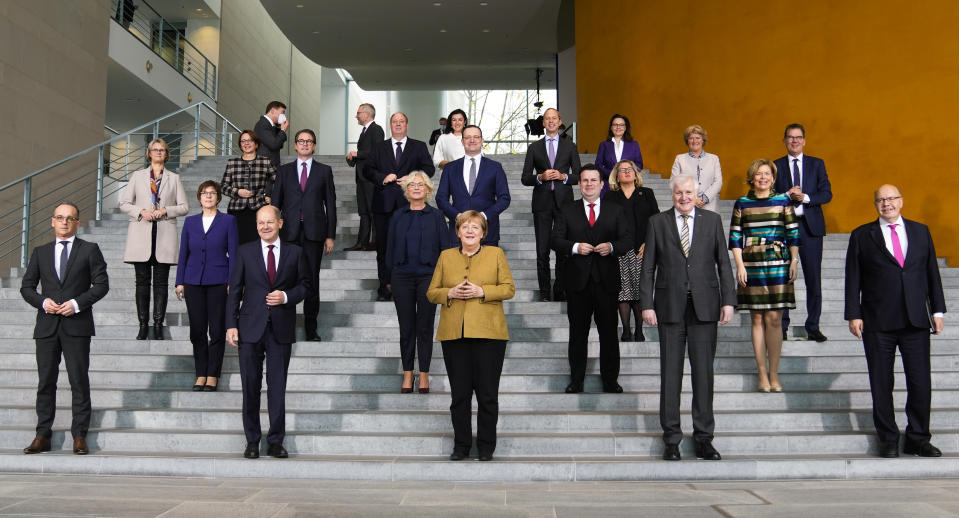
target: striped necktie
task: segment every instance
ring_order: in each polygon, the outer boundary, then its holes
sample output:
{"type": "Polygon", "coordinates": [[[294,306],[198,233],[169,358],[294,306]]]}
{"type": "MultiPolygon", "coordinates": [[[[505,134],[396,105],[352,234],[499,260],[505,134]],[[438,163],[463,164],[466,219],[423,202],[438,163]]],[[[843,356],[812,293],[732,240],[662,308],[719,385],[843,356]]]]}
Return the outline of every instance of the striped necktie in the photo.
{"type": "Polygon", "coordinates": [[[688,219],[690,216],[686,214],[681,214],[683,221],[681,230],[680,234],[681,246],[684,254],[687,258],[689,256],[690,246],[690,235],[688,223],[688,219]]]}

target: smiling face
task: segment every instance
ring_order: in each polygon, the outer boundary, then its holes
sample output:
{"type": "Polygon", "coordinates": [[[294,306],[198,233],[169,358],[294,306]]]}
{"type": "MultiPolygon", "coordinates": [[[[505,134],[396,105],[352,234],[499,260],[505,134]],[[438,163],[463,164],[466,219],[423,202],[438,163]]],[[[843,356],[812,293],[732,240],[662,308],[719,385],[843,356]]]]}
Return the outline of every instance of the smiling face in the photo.
{"type": "Polygon", "coordinates": [[[76,210],[72,205],[62,204],[55,208],[54,214],[52,218],[52,226],[54,229],[56,238],[59,240],[67,239],[76,234],[79,224],[78,214],[76,210]]]}
{"type": "Polygon", "coordinates": [[[279,231],[282,226],[283,222],[279,214],[279,210],[275,207],[271,205],[266,205],[257,211],[256,219],[257,231],[260,238],[267,243],[272,243],[276,241],[279,231]]]}
{"type": "Polygon", "coordinates": [[[677,181],[672,190],[672,195],[673,205],[676,210],[683,214],[689,214],[695,206],[696,192],[696,185],[695,180],[691,177],[686,177],[678,182],[677,181]]]}
{"type": "Polygon", "coordinates": [[[553,136],[557,134],[559,128],[562,123],[559,113],[557,110],[551,108],[544,113],[543,124],[545,131],[548,135],[553,136]]]}
{"type": "Polygon", "coordinates": [[[754,174],[751,183],[755,193],[763,195],[767,194],[772,189],[775,179],[772,170],[769,166],[764,164],[759,167],[754,174]]]}
{"type": "Polygon", "coordinates": [[[892,185],[883,185],[875,192],[875,203],[879,216],[888,223],[895,223],[899,218],[903,204],[903,200],[898,188],[892,185]]]}
{"type": "Polygon", "coordinates": [[[467,248],[478,247],[483,237],[484,237],[483,228],[477,217],[473,217],[463,222],[457,230],[457,236],[463,245],[467,248]]]}
{"type": "Polygon", "coordinates": [[[703,137],[698,133],[691,133],[687,140],[687,144],[690,152],[697,154],[701,153],[703,149],[704,141],[703,137]]]}
{"type": "Polygon", "coordinates": [[[462,114],[457,113],[452,116],[450,120],[451,127],[454,132],[461,132],[465,124],[465,119],[462,114]]]}
{"type": "Polygon", "coordinates": [[[407,198],[411,203],[424,201],[429,193],[426,183],[425,184],[421,178],[415,178],[409,182],[406,187],[406,194],[407,198]]]}
{"type": "Polygon", "coordinates": [[[792,156],[797,156],[803,152],[805,141],[802,129],[793,128],[788,130],[784,139],[784,143],[788,153],[792,156]]]}
{"type": "Polygon", "coordinates": [[[583,198],[590,202],[594,202],[599,196],[602,186],[602,182],[599,170],[585,169],[580,172],[579,187],[583,198]]]}
{"type": "Polygon", "coordinates": [[[408,128],[408,122],[404,113],[396,113],[391,117],[390,122],[391,136],[397,140],[401,140],[406,137],[408,128]]]}
{"type": "Polygon", "coordinates": [[[624,119],[618,117],[614,118],[611,124],[610,128],[615,138],[621,138],[625,134],[626,124],[624,119]]]}
{"type": "Polygon", "coordinates": [[[464,148],[466,155],[472,157],[480,154],[483,144],[483,140],[481,132],[477,127],[471,127],[464,130],[462,139],[464,148]]]}

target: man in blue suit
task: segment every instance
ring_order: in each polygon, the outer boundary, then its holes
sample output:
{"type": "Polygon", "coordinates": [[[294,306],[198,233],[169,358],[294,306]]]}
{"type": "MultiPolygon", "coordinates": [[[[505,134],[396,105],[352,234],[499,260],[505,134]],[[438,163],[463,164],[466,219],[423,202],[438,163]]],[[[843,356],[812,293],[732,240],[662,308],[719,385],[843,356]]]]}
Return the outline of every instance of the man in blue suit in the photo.
{"type": "Polygon", "coordinates": [[[270,427],[267,435],[268,455],[279,458],[289,456],[283,446],[285,434],[285,391],[292,344],[295,340],[296,304],[307,296],[309,267],[300,247],[278,239],[283,222],[278,208],[268,204],[257,211],[257,228],[260,239],[243,245],[239,249],[231,276],[226,316],[226,340],[232,346],[238,348],[243,400],[243,421],[247,444],[244,456],[250,459],[258,458],[262,433],[260,422],[260,398],[265,357],[270,427]]]}
{"type": "Polygon", "coordinates": [[[411,171],[422,171],[432,178],[435,168],[425,143],[408,137],[408,118],[403,112],[396,112],[390,119],[391,138],[375,144],[373,148],[373,154],[364,173],[367,179],[374,184],[373,204],[372,208],[376,233],[376,254],[379,284],[377,301],[391,301],[391,293],[387,287],[390,282],[386,261],[389,222],[394,210],[409,205],[399,184],[411,171]]]}
{"type": "Polygon", "coordinates": [[[451,234],[455,236],[454,226],[456,218],[459,214],[468,210],[477,210],[487,219],[488,231],[482,243],[498,247],[499,235],[499,215],[509,207],[510,197],[505,171],[500,163],[482,156],[483,139],[481,129],[473,124],[464,127],[462,140],[466,155],[446,165],[436,194],[436,203],[449,219],[451,234]]]}
{"type": "MultiPolygon", "coordinates": [[[[805,131],[801,124],[793,123],[786,127],[783,140],[788,154],[776,160],[777,175],[775,191],[788,194],[795,208],[795,213],[799,220],[800,242],[799,254],[806,286],[807,312],[805,327],[808,338],[822,343],[828,339],[820,331],[819,323],[822,305],[821,288],[821,267],[823,248],[823,237],[826,233],[822,206],[832,200],[831,187],[823,160],[803,153],[805,142],[805,131]]],[[[787,308],[782,317],[783,339],[788,338],[789,312],[787,308]]]]}

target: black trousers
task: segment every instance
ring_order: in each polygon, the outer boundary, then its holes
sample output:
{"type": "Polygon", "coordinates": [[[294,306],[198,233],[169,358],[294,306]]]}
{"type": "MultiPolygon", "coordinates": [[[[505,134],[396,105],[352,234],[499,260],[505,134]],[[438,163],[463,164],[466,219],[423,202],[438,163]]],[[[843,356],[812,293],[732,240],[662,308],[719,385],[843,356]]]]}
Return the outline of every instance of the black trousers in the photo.
{"type": "Polygon", "coordinates": [[[303,302],[304,325],[307,332],[315,332],[317,327],[317,320],[319,309],[320,270],[323,256],[324,246],[324,241],[315,241],[307,239],[302,230],[292,241],[302,249],[307,262],[309,273],[308,277],[310,284],[307,295],[303,302]]]}
{"type": "Polygon", "coordinates": [[[389,222],[392,215],[391,213],[381,213],[377,212],[373,214],[373,221],[375,229],[376,254],[378,277],[379,282],[378,291],[378,295],[389,295],[390,291],[386,285],[390,283],[389,272],[386,265],[386,258],[389,222]]]}
{"type": "Polygon", "coordinates": [[[356,174],[356,190],[357,208],[360,220],[356,244],[365,245],[369,243],[373,224],[373,219],[372,204],[374,189],[374,185],[359,174],[356,174]]]}
{"type": "Polygon", "coordinates": [[[898,346],[902,359],[907,391],[907,397],[905,409],[907,419],[906,440],[912,442],[927,442],[931,437],[929,429],[931,400],[930,349],[929,329],[908,328],[892,332],[863,332],[863,340],[873,402],[873,416],[878,438],[882,441],[894,442],[899,440],[899,429],[895,419],[895,411],[893,398],[895,355],[898,346]]]}
{"type": "Polygon", "coordinates": [[[675,323],[659,323],[661,379],[660,400],[660,419],[663,430],[663,439],[666,444],[679,444],[683,437],[680,419],[680,405],[684,360],[688,346],[692,383],[692,412],[694,439],[701,440],[712,439],[714,430],[713,397],[714,370],[713,365],[716,349],[717,321],[698,321],[692,303],[688,298],[683,322],[675,323]]]}
{"type": "Polygon", "coordinates": [[[168,297],[170,264],[158,263],[152,256],[150,261],[133,263],[135,274],[135,299],[142,308],[138,306],[138,312],[142,311],[145,315],[149,316],[149,305],[152,276],[153,307],[153,320],[155,324],[162,324],[165,319],[168,297]]]}
{"type": "MultiPolygon", "coordinates": [[[[798,251],[806,288],[806,300],[807,316],[804,326],[807,331],[819,331],[819,324],[822,307],[821,284],[821,267],[823,251],[823,237],[811,235],[804,218],[799,218],[800,246],[798,251]]],[[[785,308],[782,318],[782,329],[787,330],[790,323],[789,310],[785,308]]]]}
{"type": "Polygon", "coordinates": [[[230,211],[229,213],[235,217],[238,234],[238,243],[241,245],[259,239],[256,224],[256,209],[245,209],[237,211],[230,211]]]}
{"type": "Polygon", "coordinates": [[[472,445],[471,412],[472,393],[476,394],[478,411],[477,418],[477,447],[480,454],[493,454],[496,444],[496,429],[498,418],[498,395],[499,383],[506,350],[506,341],[487,339],[464,338],[455,340],[442,341],[443,354],[449,381],[452,401],[450,407],[452,424],[454,429],[454,450],[469,454],[472,445]]]}
{"type": "Polygon", "coordinates": [[[267,437],[268,444],[282,445],[285,435],[285,397],[288,369],[291,356],[292,344],[277,343],[273,335],[272,324],[268,323],[265,333],[258,341],[252,342],[239,341],[238,354],[242,386],[242,419],[247,442],[258,443],[263,435],[260,420],[260,409],[264,359],[266,363],[267,402],[269,417],[269,429],[267,437]]]}
{"type": "Polygon", "coordinates": [[[427,300],[426,293],[433,275],[412,275],[394,271],[391,280],[393,299],[399,323],[400,333],[400,347],[403,371],[412,371],[414,364],[414,354],[418,352],[420,372],[429,372],[433,346],[432,336],[436,306],[427,300]]]}
{"type": "Polygon", "coordinates": [[[227,295],[227,284],[209,285],[200,285],[184,284],[185,299],[190,325],[190,339],[192,343],[195,362],[196,377],[220,377],[225,347],[225,311],[227,295]]]}
{"type": "Polygon", "coordinates": [[[572,382],[583,383],[586,370],[590,321],[595,321],[600,340],[600,370],[603,383],[610,384],[617,382],[620,369],[620,354],[618,337],[616,336],[617,326],[617,303],[618,293],[606,291],[599,282],[588,281],[585,290],[568,293],[567,310],[569,329],[568,356],[572,382]]]}
{"type": "MultiPolygon", "coordinates": [[[[559,209],[555,208],[550,211],[533,211],[536,252],[537,277],[540,292],[550,293],[551,280],[550,269],[550,244],[553,221],[558,217],[559,209]]],[[[565,289],[561,280],[567,255],[556,253],[555,276],[556,282],[552,290],[554,297],[565,295],[565,289]]]]}
{"type": "Polygon", "coordinates": [[[72,393],[72,418],[71,433],[74,438],[86,436],[90,423],[92,411],[88,373],[89,367],[90,337],[72,336],[66,334],[59,325],[56,333],[49,337],[36,339],[36,358],[38,369],[38,385],[36,403],[37,423],[36,434],[49,438],[51,437],[56,408],[56,392],[61,354],[65,360],[72,393]]]}

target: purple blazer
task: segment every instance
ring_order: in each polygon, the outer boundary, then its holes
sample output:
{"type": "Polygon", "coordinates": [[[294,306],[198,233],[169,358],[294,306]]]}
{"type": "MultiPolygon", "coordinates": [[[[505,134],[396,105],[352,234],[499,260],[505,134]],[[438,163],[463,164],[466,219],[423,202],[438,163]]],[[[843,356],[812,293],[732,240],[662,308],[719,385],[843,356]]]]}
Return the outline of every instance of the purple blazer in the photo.
{"type": "MultiPolygon", "coordinates": [[[[599,146],[595,161],[603,176],[603,186],[600,194],[602,198],[609,190],[608,178],[612,169],[617,163],[614,144],[608,139],[601,142],[599,146]]],[[[624,142],[621,160],[631,160],[636,163],[639,169],[643,169],[643,161],[638,141],[634,141],[624,142]]],[[[636,171],[637,176],[640,171],[636,171]]]]}

